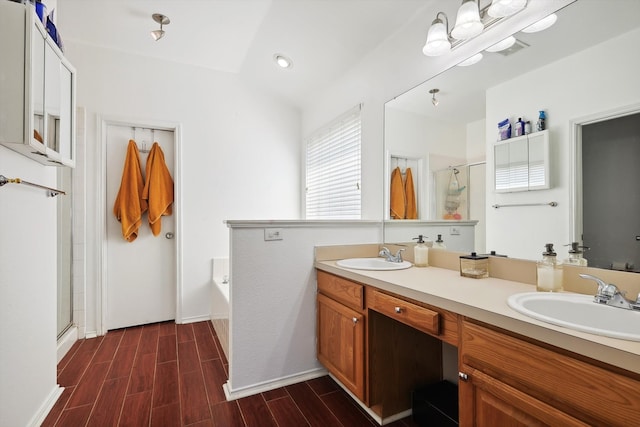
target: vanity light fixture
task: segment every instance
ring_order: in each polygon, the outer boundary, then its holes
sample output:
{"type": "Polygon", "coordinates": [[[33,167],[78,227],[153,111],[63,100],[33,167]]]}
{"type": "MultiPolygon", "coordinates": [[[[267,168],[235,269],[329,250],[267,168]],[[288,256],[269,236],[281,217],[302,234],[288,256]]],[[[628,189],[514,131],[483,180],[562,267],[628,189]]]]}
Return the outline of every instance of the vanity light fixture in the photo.
{"type": "Polygon", "coordinates": [[[278,66],[284,69],[289,69],[293,67],[293,61],[289,58],[284,55],[280,54],[275,54],[273,57],[278,66]]]}
{"type": "Polygon", "coordinates": [[[451,33],[454,38],[460,40],[464,40],[469,39],[478,35],[483,32],[484,26],[480,17],[479,4],[479,0],[463,0],[462,4],[458,10],[457,14],[456,23],[451,33]]]}
{"type": "Polygon", "coordinates": [[[459,66],[464,67],[468,66],[473,65],[479,62],[483,58],[483,54],[482,53],[478,53],[461,62],[456,65],[459,66]]]}
{"type": "Polygon", "coordinates": [[[440,92],[439,91],[439,89],[435,88],[428,91],[430,92],[428,93],[432,94],[432,103],[434,107],[437,107],[439,103],[439,101],[440,100],[436,99],[436,93],[440,92]]]}
{"type": "Polygon", "coordinates": [[[511,36],[510,36],[505,39],[493,45],[486,49],[487,52],[499,52],[509,48],[514,45],[516,41],[515,37],[511,36]]]}
{"type": "Polygon", "coordinates": [[[438,12],[428,31],[427,40],[423,49],[423,53],[428,56],[438,56],[448,52],[451,48],[451,44],[448,33],[448,17],[442,12],[438,12]],[[440,15],[444,16],[444,21],[440,19],[440,15]]]}
{"type": "Polygon", "coordinates": [[[487,12],[491,17],[500,18],[509,16],[523,9],[526,5],[527,1],[525,0],[493,0],[492,3],[487,12]]]}
{"type": "Polygon", "coordinates": [[[156,41],[160,39],[165,35],[165,31],[163,29],[163,25],[167,25],[170,24],[170,20],[167,16],[157,13],[152,14],[152,19],[156,22],[160,24],[160,29],[151,31],[150,33],[152,38],[156,41]]]}
{"type": "Polygon", "coordinates": [[[522,32],[527,33],[533,33],[537,32],[542,31],[550,27],[555,23],[557,19],[557,15],[554,13],[544,18],[529,26],[522,30],[522,32]]]}

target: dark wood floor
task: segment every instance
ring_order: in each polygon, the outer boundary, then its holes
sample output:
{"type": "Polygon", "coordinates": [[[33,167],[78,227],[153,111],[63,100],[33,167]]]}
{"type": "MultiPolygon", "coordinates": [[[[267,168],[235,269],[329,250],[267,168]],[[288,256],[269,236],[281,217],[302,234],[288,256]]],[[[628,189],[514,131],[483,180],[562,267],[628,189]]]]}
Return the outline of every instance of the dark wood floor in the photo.
{"type": "MultiPolygon", "coordinates": [[[[326,376],[229,402],[225,400],[222,385],[228,379],[228,365],[210,321],[181,325],[168,322],[113,331],[102,337],[78,341],[58,365],[58,382],[65,390],[42,426],[76,427],[85,426],[181,426],[262,427],[337,426],[352,427],[377,425],[330,377],[326,376]]],[[[416,426],[408,417],[389,425],[395,427],[416,426]]]]}

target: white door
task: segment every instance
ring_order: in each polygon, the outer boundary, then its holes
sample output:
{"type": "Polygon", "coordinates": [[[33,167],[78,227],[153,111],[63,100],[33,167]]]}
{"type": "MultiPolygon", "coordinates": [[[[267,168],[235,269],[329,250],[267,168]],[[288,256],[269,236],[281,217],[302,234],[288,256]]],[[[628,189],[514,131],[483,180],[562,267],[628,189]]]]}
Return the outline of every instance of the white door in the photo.
{"type": "Polygon", "coordinates": [[[135,137],[140,153],[140,161],[144,178],[148,153],[142,152],[144,148],[150,149],[153,141],[158,142],[164,153],[166,164],[174,180],[174,131],[152,130],[109,124],[106,131],[106,209],[106,244],[106,330],[175,319],[176,311],[176,242],[174,238],[175,226],[175,204],[172,215],[162,217],[162,229],[158,236],[153,235],[149,226],[147,212],[143,216],[137,239],[132,242],[127,242],[122,235],[121,225],[113,214],[113,205],[119,190],[128,142],[135,137]]]}

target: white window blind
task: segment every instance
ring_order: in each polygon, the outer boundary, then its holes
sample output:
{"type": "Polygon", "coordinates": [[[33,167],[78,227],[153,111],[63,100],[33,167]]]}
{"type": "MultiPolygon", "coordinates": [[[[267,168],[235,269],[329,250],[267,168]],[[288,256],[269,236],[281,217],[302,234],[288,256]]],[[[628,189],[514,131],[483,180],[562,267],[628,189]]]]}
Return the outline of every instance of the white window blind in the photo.
{"type": "Polygon", "coordinates": [[[309,137],[306,142],[306,219],[361,219],[361,193],[360,189],[361,169],[361,105],[358,105],[333,121],[309,137]]]}

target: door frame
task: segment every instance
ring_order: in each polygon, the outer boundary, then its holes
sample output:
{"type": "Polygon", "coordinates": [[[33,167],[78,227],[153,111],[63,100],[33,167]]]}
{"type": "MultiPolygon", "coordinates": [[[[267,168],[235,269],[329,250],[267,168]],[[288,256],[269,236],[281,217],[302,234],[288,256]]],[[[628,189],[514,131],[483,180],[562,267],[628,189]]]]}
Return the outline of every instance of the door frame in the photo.
{"type": "Polygon", "coordinates": [[[107,260],[107,211],[108,207],[106,198],[107,166],[106,142],[108,126],[134,127],[169,131],[173,132],[174,158],[173,178],[174,182],[174,205],[173,213],[175,221],[175,266],[176,302],[175,323],[182,323],[182,295],[183,283],[182,258],[183,254],[182,199],[181,167],[182,163],[181,154],[181,125],[177,123],[152,120],[147,119],[133,120],[128,118],[107,116],[99,116],[99,167],[98,182],[99,198],[97,213],[97,235],[100,239],[98,247],[98,256],[99,262],[97,268],[96,301],[97,335],[104,335],[108,332],[107,318],[107,260]]]}
{"type": "Polygon", "coordinates": [[[640,113],[640,103],[633,104],[599,112],[573,119],[569,121],[570,143],[569,194],[569,202],[570,210],[569,223],[570,241],[575,242],[582,242],[583,220],[582,203],[582,181],[577,177],[582,175],[582,127],[587,125],[640,113]]]}

